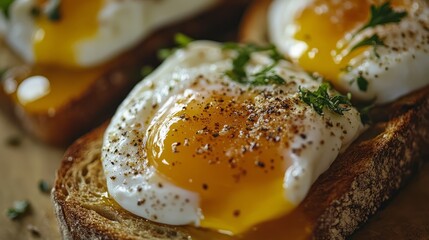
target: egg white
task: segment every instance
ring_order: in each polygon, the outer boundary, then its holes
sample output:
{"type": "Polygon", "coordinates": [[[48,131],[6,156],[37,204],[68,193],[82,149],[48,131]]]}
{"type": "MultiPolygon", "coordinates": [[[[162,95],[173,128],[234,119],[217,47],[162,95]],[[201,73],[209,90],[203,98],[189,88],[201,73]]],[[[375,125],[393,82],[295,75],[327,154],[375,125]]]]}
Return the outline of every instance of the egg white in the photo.
{"type": "MultiPolygon", "coordinates": [[[[393,23],[369,29],[357,35],[352,43],[356,43],[365,38],[377,33],[388,47],[377,47],[377,53],[380,57],[376,57],[371,47],[354,60],[350,71],[340,75],[338,81],[333,82],[337,87],[350,92],[355,99],[366,101],[372,101],[377,104],[387,103],[424,86],[429,84],[429,51],[429,9],[425,1],[416,0],[410,9],[406,9],[408,14],[399,24],[393,23]],[[368,82],[368,89],[364,91],[360,90],[356,80],[359,76],[363,76],[368,82]]],[[[306,49],[306,44],[293,38],[297,30],[294,18],[308,5],[314,0],[291,1],[287,0],[275,0],[270,7],[268,14],[268,27],[270,40],[284,53],[294,59],[301,55],[306,49]]]]}
{"type": "MultiPolygon", "coordinates": [[[[105,133],[102,151],[102,159],[109,193],[122,207],[139,216],[158,222],[176,225],[189,224],[198,225],[203,215],[199,206],[199,195],[176,186],[158,174],[154,168],[148,165],[143,150],[146,131],[163,113],[165,108],[175,103],[178,96],[197,91],[203,95],[207,93],[207,89],[216,89],[227,84],[230,88],[247,91],[249,87],[233,82],[225,76],[224,72],[232,67],[231,60],[233,53],[222,50],[220,44],[206,41],[199,41],[190,44],[187,49],[179,50],[148,77],[139,83],[120,106],[105,133]],[[202,75],[205,80],[195,83],[202,75]],[[143,200],[145,204],[137,204],[143,200]]],[[[290,149],[285,149],[285,155],[292,159],[292,165],[285,174],[284,180],[285,198],[296,204],[303,200],[311,185],[322,172],[326,170],[340,152],[354,140],[364,128],[360,120],[360,115],[355,109],[345,112],[343,117],[326,110],[324,116],[319,115],[309,106],[301,102],[295,107],[296,116],[302,116],[303,111],[306,117],[297,119],[303,126],[307,139],[297,136],[293,137],[290,149]],[[324,144],[316,144],[312,147],[304,148],[301,154],[293,153],[292,148],[302,148],[302,144],[308,144],[309,139],[315,143],[319,143],[323,140],[324,144]],[[332,123],[334,127],[326,127],[326,121],[332,123]]],[[[297,91],[298,85],[315,91],[321,83],[313,79],[305,72],[285,61],[281,61],[274,70],[291,84],[280,86],[262,86],[257,88],[270,90],[279,87],[291,98],[299,98],[297,91]]],[[[247,71],[254,74],[273,62],[266,54],[253,54],[247,71]]]]}
{"type": "MultiPolygon", "coordinates": [[[[78,65],[84,67],[94,66],[108,60],[134,45],[154,31],[159,28],[189,16],[205,9],[216,3],[217,0],[207,0],[197,1],[187,0],[145,1],[125,0],[121,1],[113,0],[105,0],[104,4],[98,15],[99,27],[97,33],[94,37],[87,39],[81,41],[74,46],[75,57],[78,65]]],[[[34,17],[30,14],[32,9],[36,4],[37,0],[15,0],[10,7],[8,20],[1,12],[0,21],[0,32],[12,48],[25,60],[30,63],[35,63],[35,58],[33,47],[33,40],[38,34],[34,17]]],[[[62,46],[52,46],[57,48],[62,46]]]]}

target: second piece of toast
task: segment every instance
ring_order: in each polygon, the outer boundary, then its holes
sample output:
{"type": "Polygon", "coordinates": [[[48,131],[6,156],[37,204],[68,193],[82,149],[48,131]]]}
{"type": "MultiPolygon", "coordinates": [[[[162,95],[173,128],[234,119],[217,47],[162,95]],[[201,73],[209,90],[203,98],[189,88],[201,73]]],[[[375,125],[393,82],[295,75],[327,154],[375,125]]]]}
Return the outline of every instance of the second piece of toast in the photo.
{"type": "Polygon", "coordinates": [[[159,49],[172,45],[174,34],[181,32],[199,38],[220,39],[238,22],[247,0],[231,1],[220,0],[215,6],[199,14],[180,21],[158,30],[135,46],[114,59],[100,66],[84,70],[53,69],[44,67],[32,66],[24,62],[5,45],[4,41],[0,39],[0,69],[3,74],[0,83],[0,107],[28,132],[36,138],[53,145],[65,146],[81,135],[102,122],[114,111],[116,107],[129,91],[141,78],[141,73],[144,66],[157,64],[156,55],[159,49]],[[17,92],[21,81],[34,75],[45,75],[51,79],[49,94],[34,103],[23,103],[18,100],[17,92]]]}

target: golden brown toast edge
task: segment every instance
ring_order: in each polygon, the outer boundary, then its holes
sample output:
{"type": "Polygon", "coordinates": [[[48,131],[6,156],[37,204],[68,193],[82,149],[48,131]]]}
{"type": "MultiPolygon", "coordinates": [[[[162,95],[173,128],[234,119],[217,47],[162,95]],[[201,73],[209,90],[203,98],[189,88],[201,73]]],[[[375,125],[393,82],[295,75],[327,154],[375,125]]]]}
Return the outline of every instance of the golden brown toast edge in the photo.
{"type": "MultiPolygon", "coordinates": [[[[403,184],[422,162],[422,155],[428,154],[429,136],[429,86],[403,98],[388,106],[380,107],[390,120],[377,122],[342,154],[336,160],[332,165],[313,185],[308,195],[298,208],[306,217],[312,226],[312,237],[319,239],[342,239],[351,234],[390,197],[403,184]]],[[[131,239],[142,237],[153,239],[187,239],[190,229],[156,224],[135,216],[104,200],[100,196],[106,192],[105,180],[100,160],[101,140],[106,124],[76,141],[66,152],[57,176],[52,196],[63,235],[66,239],[76,239],[93,237],[110,239],[115,238],[131,239]],[[81,199],[92,199],[85,202],[81,199]],[[134,226],[129,228],[123,226],[134,226]]],[[[196,229],[194,233],[199,234],[206,239],[221,239],[221,236],[196,229]]]]}
{"type": "MultiPolygon", "coordinates": [[[[423,155],[427,155],[429,151],[426,147],[429,143],[429,86],[385,107],[378,107],[372,117],[379,122],[370,128],[373,129],[360,137],[358,144],[354,143],[344,154],[340,155],[327,172],[322,175],[312,187],[309,194],[300,207],[311,219],[314,224],[313,236],[322,239],[336,239],[348,236],[360,225],[364,223],[380,206],[384,202],[390,198],[393,194],[422,162],[423,155]]],[[[267,42],[267,11],[272,0],[254,0],[244,15],[239,31],[239,39],[243,42],[262,43],[267,42]]]]}
{"type": "Polygon", "coordinates": [[[238,34],[239,42],[258,43],[266,43],[268,38],[267,31],[268,20],[267,19],[267,12],[272,1],[273,0],[253,0],[249,7],[245,12],[241,23],[239,29],[238,34]]]}
{"type": "MultiPolygon", "coordinates": [[[[0,108],[21,125],[29,133],[39,139],[50,144],[60,146],[66,146],[84,133],[97,126],[110,116],[122,100],[131,89],[141,78],[141,72],[142,66],[156,63],[156,54],[159,49],[173,44],[173,38],[176,33],[181,32],[196,38],[205,38],[219,40],[223,40],[224,33],[236,27],[235,23],[239,22],[241,15],[248,0],[220,0],[218,4],[211,9],[190,18],[160,29],[133,48],[122,54],[109,63],[108,69],[100,75],[98,79],[78,97],[71,99],[65,104],[58,108],[53,115],[46,112],[33,113],[27,111],[0,88],[0,108]]],[[[18,62],[19,65],[25,65],[18,59],[9,59],[8,61],[18,62]]],[[[11,54],[9,58],[18,58],[11,54]]]]}

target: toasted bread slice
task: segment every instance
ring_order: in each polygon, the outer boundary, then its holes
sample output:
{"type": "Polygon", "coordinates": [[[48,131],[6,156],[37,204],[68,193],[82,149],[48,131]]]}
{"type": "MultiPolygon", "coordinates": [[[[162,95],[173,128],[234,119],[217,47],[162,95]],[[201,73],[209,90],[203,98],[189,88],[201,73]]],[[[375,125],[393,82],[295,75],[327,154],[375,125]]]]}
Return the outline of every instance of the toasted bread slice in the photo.
{"type": "Polygon", "coordinates": [[[133,48],[105,64],[85,71],[77,72],[58,69],[42,68],[27,65],[12,52],[7,47],[0,39],[0,70],[8,70],[1,81],[0,94],[0,107],[19,122],[26,131],[43,141],[55,145],[65,145],[70,143],[75,139],[92,128],[98,125],[110,115],[136,82],[141,79],[141,70],[143,66],[156,64],[156,54],[158,49],[172,45],[174,34],[181,32],[199,38],[219,39],[225,34],[220,34],[235,26],[230,22],[238,22],[247,0],[230,1],[220,0],[216,6],[196,16],[171,25],[157,31],[133,48]],[[19,82],[30,76],[44,74],[50,76],[51,86],[51,91],[45,99],[35,104],[26,104],[19,101],[17,95],[17,86],[19,82]]]}
{"type": "Polygon", "coordinates": [[[238,37],[241,42],[260,43],[266,43],[268,38],[267,27],[268,23],[267,16],[267,12],[269,7],[272,0],[254,0],[245,13],[242,20],[241,25],[239,29],[239,33],[238,37]]]}
{"type": "MultiPolygon", "coordinates": [[[[324,239],[342,239],[351,234],[397,190],[422,162],[421,156],[428,153],[429,135],[429,86],[391,104],[374,110],[376,122],[342,154],[338,157],[332,165],[314,184],[305,199],[294,212],[292,221],[280,223],[275,231],[269,222],[260,228],[281,233],[280,238],[303,239],[309,238],[324,239]]],[[[103,133],[107,124],[104,125],[76,141],[66,152],[57,176],[52,195],[62,234],[65,239],[190,239],[234,239],[234,238],[207,230],[190,227],[176,227],[157,224],[136,216],[122,209],[108,195],[100,157],[103,133]]],[[[262,239],[264,235],[252,237],[250,233],[242,239],[262,239]]]]}

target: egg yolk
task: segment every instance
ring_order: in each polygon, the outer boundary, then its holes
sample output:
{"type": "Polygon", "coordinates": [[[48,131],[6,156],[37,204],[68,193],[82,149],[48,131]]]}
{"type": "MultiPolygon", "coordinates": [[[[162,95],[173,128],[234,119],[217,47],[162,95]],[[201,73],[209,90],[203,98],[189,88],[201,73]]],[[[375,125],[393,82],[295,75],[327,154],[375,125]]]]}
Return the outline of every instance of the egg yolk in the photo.
{"type": "MultiPolygon", "coordinates": [[[[341,73],[349,66],[353,65],[354,61],[369,47],[362,47],[355,50],[351,51],[350,41],[357,30],[368,22],[370,17],[370,9],[371,5],[379,6],[385,2],[376,0],[349,0],[345,1],[331,0],[314,0],[312,3],[305,7],[302,11],[295,19],[295,24],[296,30],[293,38],[299,42],[300,47],[295,46],[291,56],[296,59],[301,66],[308,71],[317,72],[329,80],[336,81],[341,73]]],[[[393,7],[402,6],[409,4],[406,0],[395,0],[390,2],[393,7]]]]}
{"type": "MultiPolygon", "coordinates": [[[[98,20],[98,13],[103,5],[103,0],[97,0],[85,1],[85,4],[74,0],[59,0],[58,9],[50,11],[46,14],[41,14],[36,17],[36,32],[33,39],[33,47],[35,55],[35,59],[38,64],[54,65],[58,65],[70,67],[74,67],[78,66],[76,59],[76,46],[79,42],[92,37],[97,33],[99,23],[98,20]]],[[[38,9],[44,9],[48,1],[44,0],[38,0],[38,9]]]]}
{"type": "Polygon", "coordinates": [[[269,105],[262,107],[255,102],[255,96],[250,93],[244,93],[237,96],[228,96],[224,94],[214,93],[207,97],[197,93],[193,93],[178,98],[165,109],[158,120],[148,129],[148,135],[146,145],[149,163],[155,167],[158,173],[177,186],[198,193],[200,197],[200,206],[203,217],[200,226],[235,234],[244,232],[256,224],[281,216],[292,210],[295,206],[286,199],[283,181],[286,169],[291,164],[287,154],[288,144],[288,132],[281,120],[282,116],[270,111],[269,105]],[[257,114],[258,109],[266,114],[257,114]]]}
{"type": "Polygon", "coordinates": [[[11,96],[14,101],[22,106],[28,112],[36,113],[50,111],[55,111],[68,103],[70,99],[77,98],[83,94],[86,88],[87,89],[96,82],[109,65],[104,65],[87,69],[74,69],[54,68],[47,66],[35,65],[28,69],[13,76],[13,78],[6,79],[2,90],[11,96]],[[34,78],[34,76],[45,79],[47,85],[43,92],[40,92],[38,97],[34,95],[36,90],[35,88],[41,88],[38,84],[35,85],[29,84],[34,78]],[[29,98],[25,95],[33,96],[35,97],[28,101],[23,101],[23,98],[29,98]],[[5,88],[6,83],[7,83],[13,87],[5,88]],[[25,89],[25,85],[30,86],[25,89]]]}
{"type": "Polygon", "coordinates": [[[49,8],[46,6],[56,1],[41,0],[37,0],[34,10],[39,12],[34,15],[36,31],[33,37],[33,46],[36,64],[14,74],[13,78],[7,79],[8,87],[2,88],[7,94],[11,95],[13,99],[29,112],[53,112],[70,102],[70,99],[77,98],[83,95],[85,91],[99,79],[107,70],[116,65],[124,59],[108,61],[100,65],[88,68],[83,68],[78,65],[76,57],[76,46],[79,42],[92,37],[97,33],[99,24],[98,16],[104,2],[104,0],[94,0],[83,2],[68,0],[62,0],[57,4],[58,9],[42,13],[42,11],[49,8]],[[45,79],[46,85],[43,89],[33,81],[41,78],[45,79]],[[35,96],[35,90],[33,86],[39,89],[39,95],[35,96]]]}

